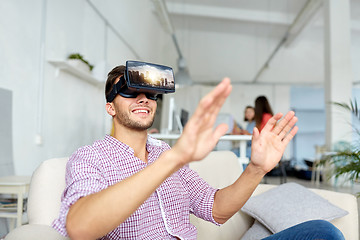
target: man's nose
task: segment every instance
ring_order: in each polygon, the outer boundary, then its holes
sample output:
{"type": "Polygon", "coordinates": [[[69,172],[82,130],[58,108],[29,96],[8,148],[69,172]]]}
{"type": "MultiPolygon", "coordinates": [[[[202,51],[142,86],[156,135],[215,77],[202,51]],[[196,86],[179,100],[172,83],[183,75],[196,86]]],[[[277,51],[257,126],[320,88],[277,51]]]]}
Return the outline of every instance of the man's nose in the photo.
{"type": "Polygon", "coordinates": [[[140,93],[137,97],[137,102],[140,103],[148,103],[149,100],[144,93],[140,93]]]}

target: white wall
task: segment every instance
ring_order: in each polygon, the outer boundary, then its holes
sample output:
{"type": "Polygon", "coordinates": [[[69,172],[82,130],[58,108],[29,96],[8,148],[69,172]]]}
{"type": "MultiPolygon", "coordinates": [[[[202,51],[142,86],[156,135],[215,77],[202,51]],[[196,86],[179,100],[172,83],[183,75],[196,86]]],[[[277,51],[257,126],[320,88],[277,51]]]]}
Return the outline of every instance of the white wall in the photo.
{"type": "MultiPolygon", "coordinates": [[[[68,156],[81,146],[103,137],[110,130],[111,120],[104,110],[104,87],[96,87],[64,71],[60,71],[47,61],[52,60],[65,60],[69,53],[79,52],[91,63],[95,65],[95,71],[103,69],[99,76],[104,76],[115,65],[124,64],[127,59],[136,59],[173,66],[176,72],[177,54],[170,35],[163,30],[153,10],[153,2],[146,0],[137,1],[127,0],[120,1],[82,0],[75,1],[67,0],[2,0],[0,4],[0,87],[13,92],[13,153],[15,174],[31,174],[41,161],[53,157],[68,156]],[[118,32],[111,30],[89,4],[93,3],[99,11],[118,32]],[[36,144],[35,139],[39,135],[43,144],[36,144]]],[[[289,93],[288,86],[262,85],[241,85],[237,84],[221,112],[232,113],[237,121],[243,124],[243,112],[246,105],[254,104],[254,99],[259,95],[266,95],[275,111],[287,112],[289,105],[289,93]]],[[[177,106],[182,106],[192,113],[201,97],[213,88],[208,86],[194,86],[189,89],[178,89],[175,95],[177,106]]],[[[197,51],[186,45],[186,41],[179,38],[180,42],[185,46],[183,50],[189,63],[197,51]]],[[[218,66],[191,64],[196,67],[207,69],[218,66]]],[[[241,48],[251,52],[257,50],[249,46],[241,48]]],[[[166,115],[162,114],[162,125],[166,124],[166,115]]],[[[193,38],[204,39],[204,36],[192,35],[193,38]]],[[[214,39],[214,47],[219,39],[214,39]]],[[[224,76],[214,76],[214,80],[224,76]]],[[[166,110],[166,100],[162,109],[166,110]]],[[[204,60],[212,56],[204,56],[204,60]]],[[[259,51],[265,53],[267,49],[259,51]]],[[[234,66],[223,66],[230,68],[234,66]]]]}
{"type": "Polygon", "coordinates": [[[76,52],[80,53],[91,63],[99,67],[103,66],[107,68],[105,74],[111,68],[117,65],[124,64],[127,59],[139,59],[147,61],[173,65],[176,60],[176,52],[172,45],[170,36],[162,30],[156,17],[152,10],[152,2],[147,0],[137,1],[90,1],[101,11],[108,11],[106,17],[116,23],[115,27],[120,34],[120,38],[113,32],[95,12],[87,1],[55,0],[50,1],[36,0],[29,1],[21,0],[5,0],[0,2],[0,87],[12,91],[13,95],[13,142],[15,174],[23,174],[30,175],[40,162],[53,157],[68,156],[82,145],[89,144],[102,137],[109,132],[111,120],[106,114],[104,108],[105,101],[103,87],[97,87],[82,80],[64,71],[57,71],[56,67],[50,64],[47,60],[65,60],[68,54],[76,52]],[[42,138],[42,144],[36,144],[35,139],[38,134],[42,138]],[[44,55],[41,55],[41,42],[45,42],[44,55]],[[44,19],[42,13],[46,13],[44,19]]]}

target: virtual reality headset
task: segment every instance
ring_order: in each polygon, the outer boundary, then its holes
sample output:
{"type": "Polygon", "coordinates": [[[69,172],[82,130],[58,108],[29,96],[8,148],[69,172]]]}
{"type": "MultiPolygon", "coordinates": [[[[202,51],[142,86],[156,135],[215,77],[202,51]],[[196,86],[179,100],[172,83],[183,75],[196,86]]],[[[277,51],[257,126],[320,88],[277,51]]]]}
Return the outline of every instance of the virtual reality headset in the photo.
{"type": "Polygon", "coordinates": [[[171,67],[149,63],[136,61],[126,61],[126,69],[124,75],[120,77],[120,80],[114,85],[112,90],[107,97],[107,102],[112,102],[117,94],[127,98],[136,98],[140,93],[144,93],[148,99],[157,100],[157,94],[165,94],[175,92],[175,82],[173,70],[171,67]]]}

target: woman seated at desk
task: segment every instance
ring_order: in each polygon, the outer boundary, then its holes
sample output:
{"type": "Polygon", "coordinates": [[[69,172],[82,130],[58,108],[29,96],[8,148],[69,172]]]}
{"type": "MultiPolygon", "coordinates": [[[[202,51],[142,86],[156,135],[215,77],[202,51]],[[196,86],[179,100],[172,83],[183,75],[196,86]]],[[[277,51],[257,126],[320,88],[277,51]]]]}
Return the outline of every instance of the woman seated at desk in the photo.
{"type": "MultiPolygon", "coordinates": [[[[234,126],[232,132],[233,135],[252,135],[253,129],[255,126],[255,111],[254,107],[250,106],[246,106],[244,113],[244,121],[248,123],[247,124],[246,129],[242,129],[240,125],[238,125],[234,120],[234,126]]],[[[250,159],[251,153],[251,141],[249,141],[247,142],[246,153],[246,157],[250,159]]],[[[239,152],[239,148],[237,147],[235,148],[233,148],[232,150],[239,158],[240,153],[239,152]]]]}

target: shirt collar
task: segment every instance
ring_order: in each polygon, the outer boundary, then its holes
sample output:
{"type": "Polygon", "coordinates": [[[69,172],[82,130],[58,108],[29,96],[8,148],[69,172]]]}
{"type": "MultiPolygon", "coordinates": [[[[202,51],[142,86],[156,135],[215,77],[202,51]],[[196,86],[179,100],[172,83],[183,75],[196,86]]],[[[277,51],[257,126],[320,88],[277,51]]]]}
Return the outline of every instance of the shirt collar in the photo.
{"type": "Polygon", "coordinates": [[[132,152],[130,153],[134,154],[134,150],[131,147],[115,138],[109,135],[106,135],[104,139],[105,142],[109,143],[110,146],[116,151],[121,151],[132,152]]]}
{"type": "MultiPolygon", "coordinates": [[[[109,143],[116,148],[125,151],[129,151],[134,154],[134,150],[131,147],[124,143],[109,135],[106,135],[104,140],[109,143]]],[[[161,147],[162,145],[162,141],[159,140],[154,138],[149,135],[147,137],[146,148],[148,152],[151,152],[154,148],[161,147]]]]}

